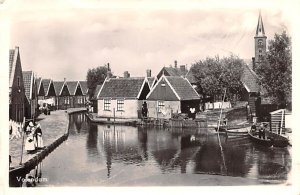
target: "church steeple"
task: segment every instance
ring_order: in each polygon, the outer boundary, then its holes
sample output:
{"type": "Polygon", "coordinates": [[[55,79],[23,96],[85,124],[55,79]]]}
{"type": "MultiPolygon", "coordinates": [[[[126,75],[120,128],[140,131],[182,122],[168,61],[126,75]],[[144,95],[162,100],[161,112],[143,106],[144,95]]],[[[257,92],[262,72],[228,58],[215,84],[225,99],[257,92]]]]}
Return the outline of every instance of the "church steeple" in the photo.
{"type": "Polygon", "coordinates": [[[266,55],[266,44],[267,36],[265,36],[265,32],[262,18],[261,13],[260,11],[259,13],[258,22],[256,30],[256,33],[254,37],[255,45],[255,54],[253,66],[253,69],[254,71],[258,63],[260,63],[266,55]]]}
{"type": "Polygon", "coordinates": [[[258,21],[256,32],[256,36],[265,36],[265,33],[262,19],[261,12],[259,12],[259,16],[258,21]]]}

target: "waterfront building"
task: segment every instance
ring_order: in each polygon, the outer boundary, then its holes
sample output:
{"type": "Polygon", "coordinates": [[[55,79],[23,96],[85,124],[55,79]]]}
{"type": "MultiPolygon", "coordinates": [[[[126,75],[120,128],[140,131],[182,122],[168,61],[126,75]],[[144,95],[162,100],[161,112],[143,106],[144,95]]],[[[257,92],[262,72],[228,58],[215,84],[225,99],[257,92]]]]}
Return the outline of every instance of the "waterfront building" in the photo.
{"type": "Polygon", "coordinates": [[[70,106],[71,108],[84,107],[85,105],[85,96],[82,91],[81,86],[79,82],[80,81],[67,81],[66,84],[68,88],[70,93],[70,98],[69,96],[70,102],[70,106]]]}
{"type": "Polygon", "coordinates": [[[97,96],[99,93],[102,86],[103,85],[97,85],[93,96],[90,101],[91,101],[93,109],[92,111],[95,113],[98,113],[98,103],[97,96]]]}
{"type": "Polygon", "coordinates": [[[97,96],[98,104],[98,115],[102,117],[111,117],[133,119],[141,118],[141,113],[142,105],[146,98],[146,96],[150,90],[149,83],[145,77],[135,77],[131,78],[129,77],[127,78],[107,78],[104,82],[97,96]]]}
{"type": "Polygon", "coordinates": [[[166,119],[171,118],[173,113],[184,113],[189,114],[191,108],[194,108],[196,114],[200,109],[200,96],[197,92],[192,86],[190,82],[186,78],[175,76],[168,76],[162,75],[156,84],[149,93],[146,98],[148,107],[148,116],[155,118],[164,118],[166,119]]]}
{"type": "Polygon", "coordinates": [[[24,71],[22,72],[24,85],[25,91],[25,103],[24,101],[25,108],[25,112],[24,114],[27,119],[32,119],[36,117],[37,111],[38,98],[37,95],[37,89],[36,80],[33,71],[24,71]]]}
{"type": "Polygon", "coordinates": [[[88,92],[87,81],[79,81],[80,86],[82,90],[82,92],[84,96],[84,104],[86,104],[88,99],[88,92]]]}
{"type": "Polygon", "coordinates": [[[13,49],[9,50],[9,118],[15,121],[19,122],[23,121],[24,115],[24,107],[25,91],[24,87],[22,69],[20,56],[19,47],[15,47],[15,49],[13,49]]]}
{"type": "Polygon", "coordinates": [[[70,92],[67,85],[66,86],[66,81],[53,81],[54,89],[55,89],[56,99],[55,97],[56,107],[57,109],[61,109],[65,110],[71,107],[70,104],[70,92]]]}

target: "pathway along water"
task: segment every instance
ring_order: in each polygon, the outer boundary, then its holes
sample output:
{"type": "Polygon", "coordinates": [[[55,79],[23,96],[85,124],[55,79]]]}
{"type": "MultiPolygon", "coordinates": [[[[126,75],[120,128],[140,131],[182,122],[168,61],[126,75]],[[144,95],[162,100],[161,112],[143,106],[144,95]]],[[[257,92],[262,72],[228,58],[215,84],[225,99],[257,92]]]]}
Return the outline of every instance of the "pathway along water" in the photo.
{"type": "Polygon", "coordinates": [[[291,158],[288,148],[266,148],[253,145],[247,137],[230,138],[220,135],[220,139],[224,150],[224,160],[221,156],[217,135],[209,130],[170,130],[155,128],[148,128],[124,126],[100,125],[89,123],[83,113],[71,114],[68,139],[40,164],[38,168],[32,171],[32,177],[37,179],[37,186],[126,186],[149,185],[243,185],[261,183],[286,183],[291,169],[291,158]],[[222,179],[227,183],[217,182],[217,178],[212,179],[213,175],[235,176],[222,179]]]}

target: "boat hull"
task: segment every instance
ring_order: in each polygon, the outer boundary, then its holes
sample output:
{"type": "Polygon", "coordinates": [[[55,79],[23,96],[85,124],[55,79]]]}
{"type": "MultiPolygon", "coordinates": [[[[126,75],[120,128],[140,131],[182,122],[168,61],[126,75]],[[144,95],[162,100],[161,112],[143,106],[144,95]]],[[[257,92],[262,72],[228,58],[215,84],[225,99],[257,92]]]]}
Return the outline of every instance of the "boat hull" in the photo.
{"type": "Polygon", "coordinates": [[[262,145],[267,147],[271,147],[273,144],[272,140],[267,139],[263,139],[259,138],[256,134],[254,135],[252,134],[254,133],[249,131],[248,136],[249,134],[249,138],[252,139],[250,140],[257,144],[262,145]]]}

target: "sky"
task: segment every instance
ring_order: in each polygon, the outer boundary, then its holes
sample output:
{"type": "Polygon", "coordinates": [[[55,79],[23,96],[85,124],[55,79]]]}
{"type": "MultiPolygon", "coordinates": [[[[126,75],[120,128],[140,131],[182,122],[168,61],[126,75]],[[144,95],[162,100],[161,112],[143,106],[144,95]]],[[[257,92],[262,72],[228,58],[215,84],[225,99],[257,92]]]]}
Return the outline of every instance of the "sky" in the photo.
{"type": "Polygon", "coordinates": [[[23,70],[32,70],[39,76],[56,80],[85,80],[88,69],[110,63],[112,71],[115,75],[122,76],[124,71],[128,71],[133,76],[146,76],[146,69],[152,69],[152,75],[156,75],[163,66],[173,65],[176,59],[179,65],[185,65],[189,67],[197,61],[217,55],[226,56],[233,54],[248,60],[254,56],[254,37],[260,9],[261,11],[267,38],[274,38],[274,33],[280,33],[284,30],[290,33],[290,25],[288,10],[285,4],[269,7],[267,3],[257,6],[241,5],[209,4],[204,1],[161,1],[161,3],[150,3],[150,1],[105,1],[98,0],[84,1],[63,1],[47,0],[42,2],[36,0],[24,1],[20,0],[17,4],[8,5],[7,12],[9,17],[10,37],[9,48],[19,46],[23,70]]]}

